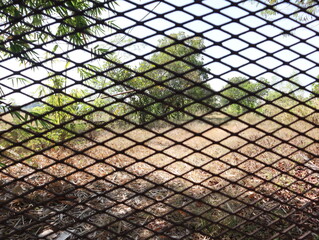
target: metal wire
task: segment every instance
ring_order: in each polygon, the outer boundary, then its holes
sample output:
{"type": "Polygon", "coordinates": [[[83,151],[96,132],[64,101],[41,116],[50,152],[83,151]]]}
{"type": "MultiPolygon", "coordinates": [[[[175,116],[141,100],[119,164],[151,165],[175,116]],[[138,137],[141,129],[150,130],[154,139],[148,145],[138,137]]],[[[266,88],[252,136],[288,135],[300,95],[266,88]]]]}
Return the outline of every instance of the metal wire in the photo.
{"type": "Polygon", "coordinates": [[[319,239],[318,182],[319,178],[318,143],[318,31],[318,3],[314,1],[190,1],[130,1],[77,1],[5,1],[0,4],[1,25],[0,46],[0,105],[1,109],[0,166],[0,239],[223,239],[319,239]]]}

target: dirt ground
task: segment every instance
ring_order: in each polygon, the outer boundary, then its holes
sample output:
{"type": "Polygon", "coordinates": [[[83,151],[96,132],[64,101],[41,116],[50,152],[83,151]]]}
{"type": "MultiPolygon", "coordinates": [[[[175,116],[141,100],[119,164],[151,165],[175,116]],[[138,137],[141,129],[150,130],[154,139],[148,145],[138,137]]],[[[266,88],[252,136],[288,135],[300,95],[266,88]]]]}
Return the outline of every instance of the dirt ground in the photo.
{"type": "Polygon", "coordinates": [[[0,174],[0,201],[2,208],[0,215],[0,239],[9,239],[159,239],[267,239],[274,236],[281,240],[298,238],[304,235],[305,239],[318,239],[313,230],[319,231],[318,204],[319,161],[317,157],[319,150],[319,129],[314,125],[306,121],[297,121],[287,126],[269,120],[245,119],[245,122],[233,120],[224,124],[216,125],[201,121],[196,121],[177,127],[172,126],[131,129],[99,129],[66,142],[63,146],[44,149],[39,146],[18,146],[2,151],[2,161],[4,165],[0,174]]]}

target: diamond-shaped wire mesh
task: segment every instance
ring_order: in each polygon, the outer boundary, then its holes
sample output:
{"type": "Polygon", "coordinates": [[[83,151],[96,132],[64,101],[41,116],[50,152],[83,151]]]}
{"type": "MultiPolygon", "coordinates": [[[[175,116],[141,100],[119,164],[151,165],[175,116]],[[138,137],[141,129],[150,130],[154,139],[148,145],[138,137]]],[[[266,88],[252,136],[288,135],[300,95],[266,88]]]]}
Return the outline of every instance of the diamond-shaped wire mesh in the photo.
{"type": "Polygon", "coordinates": [[[0,90],[1,94],[0,183],[0,239],[200,239],[288,239],[319,239],[319,209],[318,205],[319,161],[318,67],[319,25],[317,0],[282,0],[161,0],[108,0],[29,0],[21,1],[7,0],[0,3],[0,90]]]}

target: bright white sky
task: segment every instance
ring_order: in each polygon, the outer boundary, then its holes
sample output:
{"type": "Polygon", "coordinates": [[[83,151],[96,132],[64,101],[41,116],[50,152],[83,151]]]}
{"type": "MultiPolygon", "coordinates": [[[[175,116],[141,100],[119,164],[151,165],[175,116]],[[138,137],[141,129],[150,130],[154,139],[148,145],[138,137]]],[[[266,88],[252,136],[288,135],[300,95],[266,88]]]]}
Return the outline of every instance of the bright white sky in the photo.
{"type": "MultiPolygon", "coordinates": [[[[225,80],[242,74],[235,71],[230,71],[232,67],[236,67],[247,75],[253,78],[265,77],[269,80],[277,80],[281,78],[288,78],[293,74],[305,71],[312,77],[301,74],[297,75],[301,85],[306,85],[314,81],[319,74],[319,68],[315,63],[319,57],[319,38],[318,34],[319,24],[318,20],[306,25],[310,30],[289,19],[281,19],[280,13],[267,19],[276,26],[267,25],[265,20],[252,15],[248,11],[259,11],[264,5],[248,2],[239,4],[244,9],[234,6],[230,6],[230,2],[239,2],[227,0],[207,0],[202,2],[216,10],[229,6],[219,13],[199,4],[187,5],[194,2],[193,0],[185,0],[181,1],[169,0],[153,3],[149,0],[132,1],[145,7],[145,9],[137,9],[135,5],[123,0],[119,0],[118,10],[122,12],[130,10],[124,17],[114,17],[114,23],[123,29],[128,28],[127,32],[136,38],[145,39],[146,43],[156,46],[157,42],[162,36],[151,36],[157,32],[149,28],[170,33],[183,31],[191,35],[202,32],[205,39],[205,45],[209,47],[205,52],[205,62],[211,71],[211,79],[210,83],[214,89],[219,90],[225,85],[225,80]],[[281,28],[288,30],[295,29],[290,36],[276,36],[282,33],[281,28]],[[192,14],[198,16],[208,15],[201,20],[193,20],[192,14]],[[165,14],[165,18],[157,18],[155,14],[165,14]],[[135,26],[135,22],[143,22],[144,26],[135,26]],[[172,5],[183,8],[183,12],[175,9],[172,5]],[[175,26],[174,22],[181,24],[183,28],[175,26]],[[246,48],[249,44],[255,44],[255,47],[246,48]],[[249,31],[249,28],[257,28],[257,31],[249,31]],[[231,18],[240,19],[235,23],[231,18]],[[232,38],[231,34],[240,35],[232,38]],[[282,47],[287,45],[288,49],[282,47]],[[250,64],[248,60],[253,60],[250,64]],[[268,36],[269,40],[265,41],[268,36]],[[221,29],[217,29],[222,25],[221,29]]],[[[14,59],[0,64],[0,83],[7,94],[13,91],[3,86],[12,86],[6,78],[13,73],[8,69],[23,70],[25,66],[20,66],[14,59]]],[[[143,56],[154,49],[150,46],[146,47],[140,44],[135,44],[126,49],[128,53],[121,52],[122,61],[132,60],[133,65],[135,56],[128,52],[143,56]]],[[[18,105],[33,100],[22,93],[33,94],[36,88],[32,86],[19,93],[10,94],[7,98],[13,98],[18,105]]],[[[31,80],[41,80],[47,76],[47,72],[43,67],[35,70],[24,70],[23,75],[31,80]]],[[[79,50],[69,54],[70,60],[79,63],[90,60],[91,55],[79,50]]],[[[63,71],[66,63],[58,59],[54,63],[46,65],[56,71],[63,71]]],[[[291,13],[295,9],[285,4],[279,7],[284,13],[291,13]]],[[[129,40],[119,35],[117,36],[118,42],[129,40]]],[[[68,71],[67,75],[76,78],[74,71],[68,71]]],[[[62,46],[57,51],[63,52],[66,46],[62,46]]],[[[22,87],[16,85],[16,89],[22,87]]],[[[45,58],[45,53],[41,53],[45,58]]]]}

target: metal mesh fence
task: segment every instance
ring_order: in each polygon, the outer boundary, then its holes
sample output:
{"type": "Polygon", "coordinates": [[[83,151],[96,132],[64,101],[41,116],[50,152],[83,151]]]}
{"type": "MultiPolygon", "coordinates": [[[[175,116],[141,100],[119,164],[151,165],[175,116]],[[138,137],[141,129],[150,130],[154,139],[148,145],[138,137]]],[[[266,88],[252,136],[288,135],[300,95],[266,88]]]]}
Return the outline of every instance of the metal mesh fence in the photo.
{"type": "Polygon", "coordinates": [[[106,1],[94,0],[5,0],[0,2],[0,90],[1,94],[0,183],[0,239],[98,239],[277,239],[319,239],[318,177],[319,161],[318,67],[319,25],[317,0],[282,0],[182,0],[139,0],[106,1]]]}

